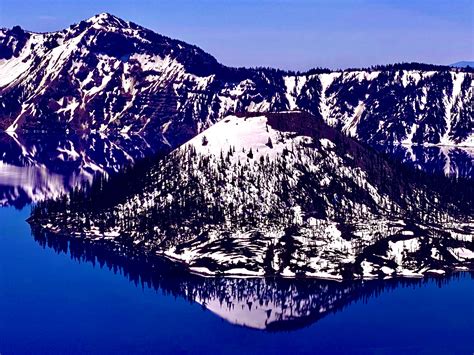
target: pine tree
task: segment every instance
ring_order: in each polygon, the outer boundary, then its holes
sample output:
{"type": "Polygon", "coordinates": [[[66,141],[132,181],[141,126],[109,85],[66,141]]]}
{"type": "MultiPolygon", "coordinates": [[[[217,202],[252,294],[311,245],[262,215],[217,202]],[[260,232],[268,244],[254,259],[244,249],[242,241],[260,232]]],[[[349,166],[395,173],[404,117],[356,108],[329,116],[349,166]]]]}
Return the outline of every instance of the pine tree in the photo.
{"type": "Polygon", "coordinates": [[[253,159],[254,155],[253,157],[253,153],[252,148],[250,148],[248,153],[247,156],[248,158],[253,159]]]}
{"type": "Polygon", "coordinates": [[[273,148],[273,144],[271,138],[269,137],[266,145],[270,148],[272,149],[273,148]]]}

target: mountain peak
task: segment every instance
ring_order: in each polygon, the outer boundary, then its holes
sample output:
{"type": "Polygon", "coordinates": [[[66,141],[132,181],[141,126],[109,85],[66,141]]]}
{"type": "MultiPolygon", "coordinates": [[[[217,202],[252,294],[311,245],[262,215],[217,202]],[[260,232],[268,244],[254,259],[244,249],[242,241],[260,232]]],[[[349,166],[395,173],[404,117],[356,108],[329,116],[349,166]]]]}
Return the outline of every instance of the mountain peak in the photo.
{"type": "Polygon", "coordinates": [[[116,16],[106,12],[104,12],[93,16],[87,20],[86,21],[86,22],[99,25],[102,26],[112,25],[113,26],[127,26],[127,22],[116,16]]]}
{"type": "Polygon", "coordinates": [[[90,21],[95,22],[102,20],[119,19],[119,18],[111,14],[106,12],[102,12],[93,16],[86,21],[90,21]]]}

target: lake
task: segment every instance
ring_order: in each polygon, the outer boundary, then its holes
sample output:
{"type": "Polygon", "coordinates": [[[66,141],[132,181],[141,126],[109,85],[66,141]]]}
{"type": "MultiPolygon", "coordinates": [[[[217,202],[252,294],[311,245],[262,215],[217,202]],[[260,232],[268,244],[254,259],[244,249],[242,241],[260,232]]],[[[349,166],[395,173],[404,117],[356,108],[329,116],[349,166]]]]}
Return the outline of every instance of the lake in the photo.
{"type": "MultiPolygon", "coordinates": [[[[473,330],[474,326],[474,275],[469,273],[457,273],[448,277],[417,280],[391,280],[342,283],[316,280],[203,278],[185,273],[178,267],[162,260],[116,253],[100,246],[51,236],[33,235],[25,220],[29,215],[29,204],[69,191],[76,185],[92,179],[95,173],[110,174],[137,160],[165,149],[160,142],[151,142],[140,137],[104,137],[100,135],[81,137],[21,137],[2,135],[0,139],[0,205],[0,248],[0,354],[55,353],[260,354],[287,354],[340,353],[363,354],[472,354],[474,350],[473,330]]],[[[472,152],[430,148],[423,152],[416,148],[408,153],[404,150],[397,152],[427,171],[436,171],[472,177],[472,152]]]]}
{"type": "Polygon", "coordinates": [[[474,325],[474,276],[466,272],[444,279],[368,281],[356,283],[341,283],[310,280],[263,280],[245,279],[215,280],[183,275],[167,265],[150,269],[136,269],[142,262],[132,263],[83,246],[65,245],[61,241],[34,239],[26,220],[30,209],[17,210],[9,207],[0,209],[1,230],[0,237],[0,353],[5,354],[38,353],[165,353],[188,354],[202,353],[249,354],[329,353],[380,354],[418,353],[425,354],[471,354],[474,349],[473,329],[474,325]]]}

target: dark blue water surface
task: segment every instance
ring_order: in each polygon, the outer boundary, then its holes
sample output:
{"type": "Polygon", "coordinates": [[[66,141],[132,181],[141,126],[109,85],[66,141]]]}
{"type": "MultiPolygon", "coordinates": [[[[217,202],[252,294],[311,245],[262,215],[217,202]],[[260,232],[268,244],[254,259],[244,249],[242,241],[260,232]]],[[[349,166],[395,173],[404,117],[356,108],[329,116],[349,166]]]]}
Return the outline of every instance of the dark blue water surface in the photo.
{"type": "MultiPolygon", "coordinates": [[[[43,353],[102,353],[252,354],[345,353],[368,354],[472,354],[474,350],[474,282],[472,274],[462,273],[443,281],[433,279],[403,283],[390,282],[388,288],[381,283],[360,283],[355,287],[313,283],[292,285],[290,281],[267,283],[263,294],[261,284],[253,290],[262,301],[272,297],[272,286],[278,295],[275,299],[286,297],[287,305],[297,301],[298,309],[309,303],[305,301],[324,289],[328,296],[322,302],[339,302],[333,313],[313,305],[307,317],[296,314],[292,321],[269,330],[259,330],[233,324],[221,318],[194,301],[198,292],[211,298],[227,292],[224,287],[244,288],[239,282],[253,282],[244,280],[217,284],[213,281],[188,280],[186,286],[180,279],[166,280],[166,274],[160,274],[161,281],[169,286],[150,287],[132,282],[119,271],[71,258],[68,253],[57,253],[58,248],[34,239],[26,222],[29,210],[18,211],[12,208],[1,208],[0,215],[0,354],[43,353]],[[300,296],[283,296],[286,289],[300,290],[300,296]]],[[[232,321],[239,324],[239,311],[232,321]]],[[[223,304],[224,309],[233,309],[231,304],[223,304]]]]}

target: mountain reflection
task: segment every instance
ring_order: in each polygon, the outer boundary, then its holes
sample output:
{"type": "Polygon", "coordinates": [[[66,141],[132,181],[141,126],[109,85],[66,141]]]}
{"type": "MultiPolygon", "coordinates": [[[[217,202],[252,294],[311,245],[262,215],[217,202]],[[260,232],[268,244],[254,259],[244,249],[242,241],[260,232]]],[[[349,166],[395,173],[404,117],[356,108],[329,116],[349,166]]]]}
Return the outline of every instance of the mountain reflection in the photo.
{"type": "MultiPolygon", "coordinates": [[[[340,311],[357,301],[364,301],[398,287],[420,287],[431,280],[425,279],[400,279],[338,282],[311,279],[251,278],[206,278],[189,273],[180,266],[160,258],[137,254],[132,245],[126,246],[57,236],[40,231],[33,230],[34,240],[44,248],[48,247],[59,253],[65,253],[78,262],[89,262],[98,267],[106,267],[114,272],[122,275],[138,286],[150,288],[195,302],[229,322],[250,328],[272,331],[295,330],[309,325],[332,313],[340,311]]],[[[455,273],[449,276],[436,279],[440,287],[461,274],[455,273]]],[[[474,274],[469,274],[473,279],[474,274]]]]}
{"type": "Polygon", "coordinates": [[[71,190],[75,187],[91,181],[96,174],[108,174],[119,171],[128,165],[132,164],[138,160],[154,155],[158,152],[169,149],[158,136],[154,139],[147,138],[136,135],[128,136],[124,135],[112,136],[106,136],[98,133],[81,136],[76,134],[61,136],[43,134],[11,135],[4,133],[0,135],[0,206],[13,206],[21,208],[28,204],[57,196],[71,190]]]}

